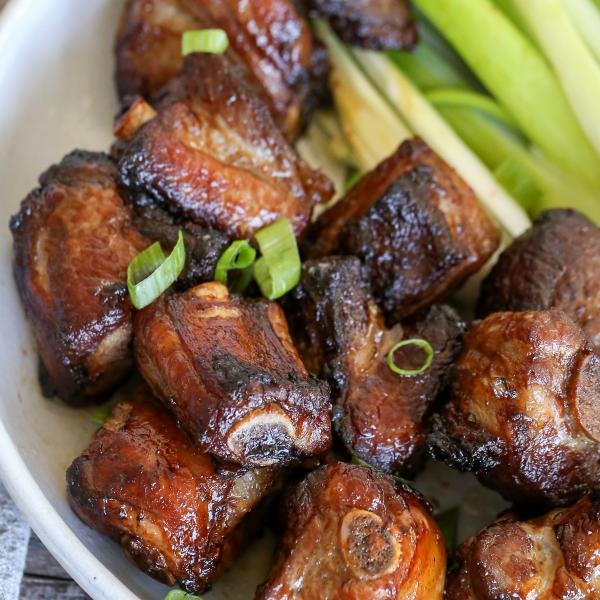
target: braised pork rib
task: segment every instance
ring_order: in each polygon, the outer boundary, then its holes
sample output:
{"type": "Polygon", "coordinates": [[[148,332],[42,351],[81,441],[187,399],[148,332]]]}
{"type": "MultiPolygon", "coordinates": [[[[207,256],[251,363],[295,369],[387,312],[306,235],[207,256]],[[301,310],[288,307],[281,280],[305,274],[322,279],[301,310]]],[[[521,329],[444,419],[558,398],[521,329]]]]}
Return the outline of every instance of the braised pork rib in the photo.
{"type": "Polygon", "coordinates": [[[170,585],[177,583],[190,592],[200,593],[206,590],[236,555],[245,542],[254,535],[261,518],[261,510],[253,510],[279,487],[281,474],[276,468],[248,469],[229,469],[219,465],[208,455],[201,452],[177,426],[175,419],[152,395],[146,386],[142,385],[128,398],[118,403],[87,449],[72,463],[67,473],[69,502],[76,513],[85,523],[119,541],[129,558],[146,573],[170,585]]]}
{"type": "Polygon", "coordinates": [[[226,287],[214,282],[198,286],[182,294],[163,296],[135,316],[135,353],[139,369],[154,391],[174,412],[179,420],[202,450],[228,462],[260,466],[283,463],[325,452],[331,445],[329,389],[325,383],[309,376],[290,338],[284,313],[276,303],[261,299],[246,299],[229,294],[226,287]]]}
{"type": "Polygon", "coordinates": [[[331,209],[322,214],[312,228],[305,247],[308,256],[317,257],[338,254],[358,256],[363,263],[376,299],[390,323],[394,323],[445,297],[470,275],[477,271],[500,244],[498,231],[486,215],[472,191],[456,172],[419,139],[405,141],[396,152],[363,178],[331,209]]]}
{"type": "MultiPolygon", "coordinates": [[[[462,326],[456,313],[448,307],[433,306],[413,321],[387,329],[362,274],[359,260],[351,257],[329,257],[304,262],[301,285],[294,291],[294,301],[289,303],[295,341],[306,364],[316,373],[328,378],[332,388],[333,416],[334,427],[349,453],[387,472],[413,474],[421,462],[430,417],[446,379],[448,369],[457,354],[462,326]],[[435,352],[431,367],[417,376],[403,377],[391,371],[386,362],[387,353],[399,341],[412,338],[426,339],[435,352]]],[[[421,351],[408,346],[394,356],[407,369],[418,369],[424,359],[421,351]]]]}
{"type": "Polygon", "coordinates": [[[559,308],[580,324],[589,338],[596,346],[600,346],[600,229],[583,215],[573,210],[556,209],[543,213],[534,222],[532,228],[515,240],[501,255],[497,263],[483,283],[479,301],[478,311],[481,316],[500,311],[541,310],[559,308]]]}
{"type": "Polygon", "coordinates": [[[124,8],[115,44],[117,89],[122,100],[128,96],[141,95],[150,100],[159,89],[178,74],[182,66],[181,37],[185,31],[221,27],[227,34],[231,45],[228,54],[246,70],[248,78],[253,80],[276,122],[288,139],[293,140],[300,132],[326,79],[323,74],[326,67],[324,55],[314,41],[309,27],[291,0],[251,0],[244,2],[233,0],[128,0],[124,8]]]}
{"type": "Polygon", "coordinates": [[[14,274],[25,311],[33,326],[41,361],[44,389],[47,394],[56,394],[66,401],[75,404],[84,404],[112,388],[131,368],[132,309],[126,287],[126,274],[129,261],[151,243],[132,226],[132,210],[127,206],[118,181],[118,172],[112,161],[105,154],[75,151],[40,176],[40,187],[30,193],[10,223],[14,244],[14,274]]]}
{"type": "Polygon", "coordinates": [[[500,598],[543,598],[549,600],[562,600],[568,598],[596,598],[600,596],[600,583],[597,575],[600,564],[598,549],[600,545],[600,505],[598,500],[586,496],[569,508],[554,511],[540,517],[526,521],[519,521],[514,514],[506,515],[484,529],[461,545],[457,551],[459,568],[450,574],[446,594],[447,600],[494,600],[500,598]]]}
{"type": "Polygon", "coordinates": [[[332,185],[324,175],[311,169],[287,143],[277,128],[264,104],[238,64],[226,55],[194,55],[188,56],[180,75],[171,82],[156,105],[158,115],[142,126],[122,152],[119,163],[122,181],[132,195],[151,199],[174,214],[192,221],[199,225],[211,227],[233,238],[249,238],[259,229],[283,217],[289,218],[297,235],[301,234],[308,224],[315,205],[330,198],[333,192],[332,185]]]}
{"type": "Polygon", "coordinates": [[[410,598],[414,600],[441,600],[443,592],[446,564],[446,551],[440,531],[428,510],[418,497],[407,489],[396,487],[393,480],[368,468],[338,462],[324,466],[309,474],[288,497],[284,510],[285,529],[276,561],[266,583],[257,591],[256,600],[279,600],[295,598],[306,600],[345,600],[373,598],[410,598]]]}
{"type": "Polygon", "coordinates": [[[588,491],[598,488],[600,472],[600,357],[581,330],[564,312],[554,310],[495,313],[476,325],[466,334],[462,353],[455,364],[450,400],[435,421],[430,443],[433,455],[460,469],[473,471],[483,483],[497,490],[508,499],[535,509],[569,504],[588,491]]]}

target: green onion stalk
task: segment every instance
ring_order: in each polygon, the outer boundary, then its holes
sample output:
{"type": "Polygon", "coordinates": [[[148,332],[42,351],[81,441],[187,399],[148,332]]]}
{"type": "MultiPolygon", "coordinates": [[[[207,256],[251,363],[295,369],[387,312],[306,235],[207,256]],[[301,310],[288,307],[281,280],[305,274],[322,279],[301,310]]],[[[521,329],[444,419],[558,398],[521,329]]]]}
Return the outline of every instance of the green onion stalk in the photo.
{"type": "MultiPolygon", "coordinates": [[[[553,70],[534,44],[492,0],[414,0],[416,4],[451,44],[487,88],[513,117],[524,134],[564,171],[571,173],[591,187],[600,188],[600,159],[581,127],[553,70]]],[[[516,7],[522,9],[531,0],[513,0],[516,7]]],[[[519,10],[527,25],[531,27],[530,13],[519,10]]],[[[547,0],[535,0],[531,5],[547,0]]]]}
{"type": "MultiPolygon", "coordinates": [[[[564,91],[579,121],[581,128],[598,153],[596,164],[596,178],[591,180],[594,184],[600,182],[600,66],[572,20],[563,0],[514,0],[515,4],[539,43],[546,57],[553,66],[564,91]]],[[[562,135],[562,123],[546,121],[546,129],[562,135]]],[[[578,154],[576,149],[570,148],[569,154],[578,154]]],[[[545,106],[547,101],[543,96],[539,96],[545,106]]],[[[600,37],[600,28],[594,33],[600,37]]],[[[563,151],[567,151],[567,147],[562,146],[563,151]]]]}
{"type": "Polygon", "coordinates": [[[517,236],[531,225],[526,213],[514,199],[510,197],[475,153],[469,148],[440,115],[413,83],[383,54],[371,51],[354,49],[353,53],[364,70],[392,105],[405,119],[415,133],[419,135],[469,183],[482,203],[511,236],[517,236]]]}
{"type": "Polygon", "coordinates": [[[364,73],[358,68],[349,51],[337,38],[323,21],[315,21],[315,31],[328,47],[332,70],[330,81],[335,103],[344,134],[350,145],[359,168],[364,171],[372,170],[384,158],[393,153],[401,142],[411,137],[412,133],[388,104],[374,88],[364,73]]]}

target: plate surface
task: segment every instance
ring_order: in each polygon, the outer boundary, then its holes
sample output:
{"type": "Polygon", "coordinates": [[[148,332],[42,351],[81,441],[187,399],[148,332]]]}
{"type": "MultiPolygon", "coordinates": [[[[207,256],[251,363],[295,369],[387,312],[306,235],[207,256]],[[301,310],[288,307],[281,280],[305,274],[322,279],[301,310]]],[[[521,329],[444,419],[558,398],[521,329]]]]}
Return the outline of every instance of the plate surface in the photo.
{"type": "MultiPolygon", "coordinates": [[[[168,589],[141,573],[125,559],[119,546],[83,525],[70,510],[65,497],[65,469],[88,443],[95,428],[88,410],[69,408],[41,396],[37,380],[37,360],[31,334],[21,309],[11,273],[11,237],[7,226],[10,216],[18,210],[19,203],[34,186],[40,173],[72,149],[107,150],[111,142],[112,119],[117,108],[112,79],[112,41],[122,4],[122,0],[13,0],[3,12],[0,27],[0,279],[1,336],[0,341],[0,474],[10,492],[43,542],[88,594],[98,600],[160,600],[168,589]]],[[[490,520],[505,505],[497,495],[480,487],[470,476],[455,474],[441,465],[430,465],[417,484],[440,508],[461,504],[460,537],[490,520]]],[[[273,542],[269,538],[258,541],[211,592],[203,596],[207,600],[249,599],[267,570],[273,542]]]]}

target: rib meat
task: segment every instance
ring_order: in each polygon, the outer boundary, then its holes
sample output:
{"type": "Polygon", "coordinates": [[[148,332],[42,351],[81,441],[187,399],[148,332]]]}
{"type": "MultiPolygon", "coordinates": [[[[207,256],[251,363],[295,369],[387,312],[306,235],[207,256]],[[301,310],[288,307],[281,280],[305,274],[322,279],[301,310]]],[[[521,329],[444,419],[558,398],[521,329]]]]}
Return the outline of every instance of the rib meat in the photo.
{"type": "Polygon", "coordinates": [[[157,395],[168,405],[202,450],[228,462],[261,466],[288,462],[297,458],[317,455],[327,450],[331,442],[328,385],[309,376],[291,341],[283,312],[277,304],[262,299],[252,300],[230,295],[224,285],[215,282],[198,286],[182,294],[165,296],[137,314],[135,322],[135,349],[138,367],[157,395]]]}
{"type": "Polygon", "coordinates": [[[313,16],[326,20],[342,40],[351,45],[377,50],[390,49],[411,49],[416,45],[418,38],[417,28],[412,18],[408,1],[404,0],[305,0],[313,16]]]}
{"type": "Polygon", "coordinates": [[[478,311],[482,316],[499,311],[541,310],[558,307],[581,325],[589,338],[596,346],[600,346],[600,229],[581,214],[572,210],[551,210],[538,216],[531,229],[515,240],[501,255],[497,263],[482,285],[478,311]]]}
{"type": "MultiPolygon", "coordinates": [[[[433,306],[412,321],[387,329],[362,276],[360,262],[353,257],[329,257],[304,262],[301,285],[295,291],[294,302],[290,303],[294,335],[306,364],[314,372],[328,378],[333,388],[334,426],[349,453],[385,471],[412,474],[420,464],[429,425],[429,418],[444,384],[449,366],[456,357],[462,326],[455,312],[447,306],[433,306]],[[427,339],[436,353],[429,369],[417,376],[403,377],[391,371],[386,362],[387,352],[399,341],[412,338],[427,339]]],[[[424,357],[421,350],[408,346],[394,354],[396,363],[407,369],[416,369],[423,364],[424,357]]]]}
{"type": "Polygon", "coordinates": [[[570,508],[554,511],[538,518],[520,522],[514,514],[506,515],[462,544],[457,551],[459,568],[450,574],[446,595],[447,600],[495,600],[499,598],[525,598],[551,600],[561,600],[569,598],[600,598],[600,581],[598,577],[600,566],[600,503],[596,500],[586,496],[570,508]]]}
{"type": "Polygon", "coordinates": [[[184,269],[174,284],[174,288],[178,290],[184,290],[204,282],[213,281],[217,263],[221,255],[231,242],[227,237],[216,230],[175,218],[166,211],[150,203],[137,205],[133,222],[134,226],[144,235],[154,241],[159,241],[164,249],[172,249],[178,241],[178,231],[182,231],[185,246],[186,258],[184,269]]]}
{"type": "Polygon", "coordinates": [[[244,2],[233,0],[128,0],[124,9],[115,44],[117,89],[122,100],[129,95],[143,95],[148,99],[179,72],[183,63],[181,52],[181,37],[184,31],[218,27],[226,30],[230,43],[229,56],[242,65],[251,79],[255,81],[277,124],[289,139],[294,139],[300,132],[326,78],[323,78],[323,55],[314,41],[307,23],[298,12],[291,0],[251,0],[244,2]]]}
{"type": "Polygon", "coordinates": [[[431,441],[432,454],[463,470],[473,471],[483,483],[495,489],[510,500],[536,509],[569,504],[588,491],[597,489],[600,475],[600,355],[586,339],[580,328],[561,311],[553,309],[549,311],[492,314],[466,334],[462,353],[455,366],[450,400],[435,421],[431,441]]]}
{"type": "Polygon", "coordinates": [[[246,469],[230,469],[217,465],[210,456],[199,451],[178,427],[172,415],[156,401],[145,386],[141,386],[127,399],[119,402],[88,448],[72,463],[67,473],[69,503],[79,517],[90,526],[112,537],[120,543],[128,557],[143,571],[169,585],[178,583],[189,592],[200,593],[206,590],[236,555],[247,539],[254,535],[261,517],[261,509],[246,518],[249,513],[278,488],[281,474],[276,468],[246,469]]]}
{"type": "Polygon", "coordinates": [[[132,363],[130,347],[132,328],[131,308],[125,283],[128,263],[151,243],[132,226],[130,209],[126,206],[117,179],[118,173],[112,161],[103,154],[75,151],[40,176],[40,186],[29,194],[10,224],[14,242],[14,272],[19,292],[27,315],[33,326],[41,361],[45,392],[49,394],[55,393],[69,403],[82,404],[107,391],[127,373],[132,363]]]}
{"type": "Polygon", "coordinates": [[[418,138],[403,143],[397,151],[366,176],[334,207],[322,214],[314,226],[305,247],[307,254],[314,258],[336,253],[357,256],[363,262],[374,293],[389,322],[396,322],[445,297],[469,276],[478,270],[500,244],[498,231],[488,218],[471,190],[456,172],[418,138]]]}
{"type": "Polygon", "coordinates": [[[312,171],[285,141],[242,69],[227,55],[195,55],[189,55],[179,77],[172,81],[157,104],[158,116],[144,124],[122,152],[119,164],[122,180],[132,195],[151,199],[174,214],[220,231],[233,238],[249,238],[259,229],[283,217],[288,217],[296,233],[300,235],[308,224],[315,204],[327,200],[334,192],[331,183],[319,172],[312,171]]]}
{"type": "Polygon", "coordinates": [[[304,600],[352,600],[378,598],[425,600],[442,600],[446,565],[444,541],[438,528],[426,507],[412,492],[396,487],[392,479],[367,468],[341,463],[332,463],[309,474],[287,499],[284,512],[286,526],[276,562],[265,584],[257,590],[256,600],[279,600],[297,598],[304,600]]]}

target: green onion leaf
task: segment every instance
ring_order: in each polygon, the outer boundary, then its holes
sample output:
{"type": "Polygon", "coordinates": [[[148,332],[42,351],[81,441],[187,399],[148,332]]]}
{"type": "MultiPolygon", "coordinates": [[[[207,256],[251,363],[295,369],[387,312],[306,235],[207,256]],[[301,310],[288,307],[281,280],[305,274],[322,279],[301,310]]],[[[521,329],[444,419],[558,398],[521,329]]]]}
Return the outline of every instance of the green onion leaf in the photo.
{"type": "MultiPolygon", "coordinates": [[[[600,185],[600,160],[577,120],[556,76],[550,65],[526,35],[490,0],[414,0],[413,4],[420,8],[441,32],[499,102],[514,118],[526,136],[560,167],[592,186],[600,185]]],[[[555,43],[553,55],[562,54],[561,65],[569,65],[571,77],[578,78],[578,85],[570,88],[574,93],[578,89],[579,100],[588,107],[595,99],[591,80],[586,80],[586,73],[593,71],[588,65],[574,61],[582,53],[572,45],[570,37],[563,39],[563,28],[549,17],[554,0],[511,0],[529,26],[535,20],[537,33],[545,32],[544,40],[549,44],[555,43]],[[580,91],[589,83],[587,91],[580,91]]],[[[597,124],[591,123],[595,130],[600,129],[597,124]]]]}
{"type": "Polygon", "coordinates": [[[191,594],[179,589],[175,589],[168,592],[164,599],[165,600],[201,600],[203,599],[199,596],[191,594]]]}
{"type": "Polygon", "coordinates": [[[471,84],[459,69],[447,62],[430,46],[423,39],[413,51],[388,50],[386,55],[423,91],[429,91],[434,89],[447,87],[458,88],[469,88],[471,84]]]}
{"type": "Polygon", "coordinates": [[[232,270],[237,270],[242,271],[241,276],[236,283],[235,290],[238,294],[244,291],[252,279],[252,266],[255,260],[256,254],[256,250],[245,240],[238,240],[233,242],[222,254],[217,263],[215,271],[214,279],[220,283],[227,284],[228,276],[228,272],[232,270]]]}
{"type": "Polygon", "coordinates": [[[229,46],[229,42],[227,34],[223,29],[204,29],[202,30],[192,30],[184,32],[182,36],[181,51],[183,56],[197,52],[217,54],[221,54],[225,52],[229,46]]]}
{"type": "Polygon", "coordinates": [[[92,420],[97,423],[101,425],[107,420],[111,413],[115,403],[113,399],[110,401],[105,403],[94,408],[91,415],[92,420]]]}
{"type": "Polygon", "coordinates": [[[511,195],[518,200],[523,207],[531,213],[543,198],[543,191],[537,184],[526,163],[520,159],[520,155],[509,155],[494,171],[494,175],[504,188],[510,191],[511,195]]]}
{"type": "Polygon", "coordinates": [[[371,465],[362,459],[355,455],[352,455],[351,462],[353,464],[359,466],[367,467],[372,468],[371,465]]]}
{"type": "Polygon", "coordinates": [[[458,506],[457,506],[435,515],[435,519],[442,533],[445,540],[447,549],[451,552],[455,549],[457,543],[459,515],[460,510],[458,506]]]}
{"type": "Polygon", "coordinates": [[[432,362],[435,353],[433,348],[429,342],[420,338],[413,338],[409,339],[403,340],[393,346],[388,353],[386,359],[388,367],[395,373],[404,376],[415,376],[421,374],[429,368],[432,362]],[[409,345],[413,345],[422,349],[426,355],[425,361],[421,367],[417,369],[404,369],[396,365],[394,361],[394,353],[400,348],[409,345]]]}
{"type": "Polygon", "coordinates": [[[346,177],[344,183],[344,193],[346,193],[356,185],[363,177],[364,173],[358,169],[350,166],[347,170],[346,177]]]}
{"type": "Polygon", "coordinates": [[[186,258],[183,234],[179,231],[178,240],[170,255],[166,257],[158,241],[137,255],[128,266],[127,277],[127,284],[132,304],[135,308],[140,309],[152,303],[167,289],[174,283],[184,268],[186,258]]]}
{"type": "Polygon", "coordinates": [[[569,0],[564,2],[565,8],[570,11],[571,17],[586,42],[598,60],[600,60],[600,6],[595,6],[593,0],[569,0]]]}
{"type": "Polygon", "coordinates": [[[262,256],[254,264],[254,276],[263,295],[270,300],[279,298],[298,284],[301,274],[301,263],[294,232],[288,219],[284,218],[262,229],[255,234],[262,256]]]}
{"type": "MultiPolygon", "coordinates": [[[[600,122],[598,118],[598,108],[600,101],[600,66],[573,22],[566,4],[573,0],[514,0],[515,4],[543,50],[546,57],[554,69],[569,102],[579,121],[582,130],[596,150],[597,159],[600,155],[600,122]]],[[[596,165],[596,184],[600,184],[600,160],[596,165]]],[[[559,123],[553,121],[553,127],[558,135],[562,135],[562,131],[558,129],[559,123]]],[[[569,147],[564,150],[570,153],[578,149],[569,147]]],[[[547,98],[540,98],[542,107],[547,102],[547,98]]],[[[600,31],[596,31],[593,37],[598,38],[600,31]]]]}

